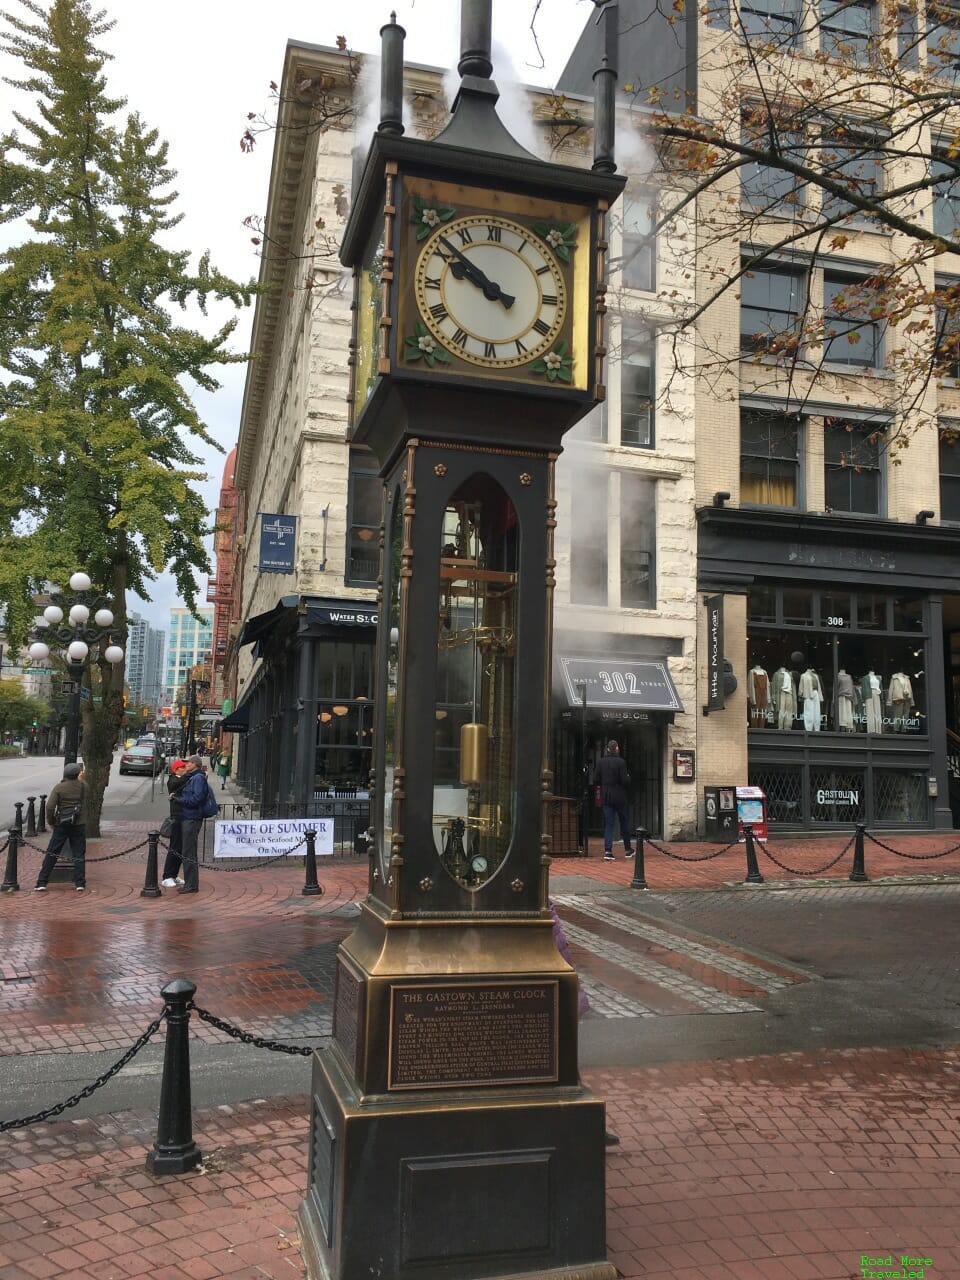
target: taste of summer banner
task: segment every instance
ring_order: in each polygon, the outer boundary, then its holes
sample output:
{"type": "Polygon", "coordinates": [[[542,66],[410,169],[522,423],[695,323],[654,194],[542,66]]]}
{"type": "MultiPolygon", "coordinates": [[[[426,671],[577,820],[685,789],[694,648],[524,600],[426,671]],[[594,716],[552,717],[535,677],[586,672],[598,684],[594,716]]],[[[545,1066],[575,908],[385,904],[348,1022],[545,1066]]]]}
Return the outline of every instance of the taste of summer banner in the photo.
{"type": "Polygon", "coordinates": [[[315,851],[317,855],[332,855],[334,842],[334,818],[292,819],[266,820],[217,820],[215,825],[214,858],[275,857],[298,846],[295,856],[306,856],[305,831],[312,829],[316,831],[315,851]]]}

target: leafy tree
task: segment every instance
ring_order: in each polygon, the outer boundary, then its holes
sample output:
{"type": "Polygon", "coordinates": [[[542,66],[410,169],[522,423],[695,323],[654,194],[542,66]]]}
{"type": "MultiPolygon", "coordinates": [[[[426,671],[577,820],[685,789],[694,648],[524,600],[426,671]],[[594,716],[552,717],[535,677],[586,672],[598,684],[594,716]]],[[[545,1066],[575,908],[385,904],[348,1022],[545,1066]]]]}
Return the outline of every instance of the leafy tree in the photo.
{"type": "MultiPolygon", "coordinates": [[[[216,391],[210,367],[246,359],[226,347],[235,319],[208,336],[174,320],[171,308],[226,299],[238,307],[249,302],[255,286],[235,282],[218,272],[205,254],[192,269],[189,253],[168,247],[168,234],[177,223],[166,144],[133,113],[121,118],[124,101],[109,96],[104,72],[107,56],[96,43],[112,26],[84,0],[20,1],[29,18],[6,13],[5,48],[24,70],[11,84],[33,100],[33,114],[16,113],[20,130],[0,139],[0,222],[25,229],[21,241],[0,254],[0,550],[0,604],[12,639],[22,639],[36,612],[34,597],[49,581],[65,586],[71,571],[81,566],[113,604],[115,641],[126,643],[126,591],[148,596],[149,584],[168,565],[186,602],[195,604],[194,571],[210,569],[202,539],[208,531],[206,508],[193,483],[203,478],[187,443],[192,437],[212,443],[191,399],[189,383],[216,391]]],[[[86,675],[103,700],[84,702],[83,751],[91,794],[89,820],[95,833],[123,710],[123,664],[113,668],[102,659],[103,641],[86,675]]]]}
{"type": "Polygon", "coordinates": [[[43,725],[48,717],[50,709],[42,700],[26,694],[23,687],[17,680],[0,680],[0,734],[11,732],[20,733],[32,728],[34,724],[43,725]]]}

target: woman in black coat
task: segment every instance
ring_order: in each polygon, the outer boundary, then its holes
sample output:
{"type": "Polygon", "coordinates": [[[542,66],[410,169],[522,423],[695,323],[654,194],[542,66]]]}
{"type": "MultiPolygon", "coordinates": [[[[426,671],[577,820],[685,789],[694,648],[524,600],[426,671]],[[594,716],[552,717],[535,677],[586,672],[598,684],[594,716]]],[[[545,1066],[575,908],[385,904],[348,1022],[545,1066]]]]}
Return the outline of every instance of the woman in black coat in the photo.
{"type": "Polygon", "coordinates": [[[170,806],[170,830],[169,843],[165,859],[161,884],[166,887],[175,887],[185,882],[180,874],[182,867],[181,853],[182,847],[182,826],[179,794],[186,785],[190,775],[186,771],[185,763],[181,758],[172,762],[167,784],[170,806]]]}
{"type": "Polygon", "coordinates": [[[598,763],[594,777],[594,784],[601,788],[601,802],[604,814],[604,860],[614,860],[612,849],[615,816],[619,819],[621,837],[624,843],[626,859],[635,856],[632,846],[627,788],[631,782],[625,763],[620,755],[618,744],[615,740],[609,740],[605,754],[598,763]]]}

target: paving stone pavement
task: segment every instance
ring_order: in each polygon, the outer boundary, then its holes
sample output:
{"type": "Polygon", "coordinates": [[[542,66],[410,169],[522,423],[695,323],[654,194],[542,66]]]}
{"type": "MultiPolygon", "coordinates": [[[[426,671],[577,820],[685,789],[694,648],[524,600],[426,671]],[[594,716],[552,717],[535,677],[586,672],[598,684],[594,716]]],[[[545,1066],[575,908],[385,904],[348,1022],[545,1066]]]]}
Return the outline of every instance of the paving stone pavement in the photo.
{"type": "MultiPolygon", "coordinates": [[[[861,1275],[860,1256],[912,1253],[932,1258],[924,1280],[960,1279],[960,1054],[950,1045],[937,1048],[861,1048],[584,1070],[584,1078],[608,1103],[610,1125],[622,1138],[607,1161],[608,1250],[624,1280],[840,1280],[861,1275]]],[[[21,893],[0,896],[0,1056],[125,1048],[159,1010],[159,985],[175,975],[198,981],[197,1002],[261,1035],[314,1044],[328,1034],[333,957],[366,892],[367,862],[340,858],[321,862],[322,899],[302,897],[303,868],[284,865],[232,874],[202,869],[200,895],[142,899],[143,853],[91,866],[85,896],[58,884],[46,895],[31,894],[36,854],[21,861],[21,893]]],[[[166,1280],[303,1276],[294,1215],[306,1183],[307,1097],[258,1099],[196,1112],[193,1131],[206,1156],[201,1169],[179,1178],[153,1178],[143,1166],[157,1121],[153,1107],[35,1125],[0,1136],[0,1280],[156,1277],[166,1280]]],[[[956,948],[942,945],[956,897],[960,855],[919,865],[868,849],[868,874],[901,876],[890,885],[846,886],[849,860],[823,885],[813,881],[710,893],[689,892],[736,885],[743,872],[742,849],[705,863],[682,863],[655,852],[646,861],[651,894],[628,889],[634,864],[590,858],[555,860],[551,880],[595,1014],[607,1022],[695,1013],[724,1020],[778,992],[803,989],[814,980],[802,939],[783,932],[784,904],[797,892],[832,924],[836,959],[850,963],[851,938],[862,973],[877,971],[897,937],[869,935],[870,904],[891,903],[905,924],[927,909],[937,931],[910,971],[939,998],[960,998],[956,948]],[[948,890],[921,871],[932,866],[953,881],[948,890]]],[[[817,869],[839,850],[839,839],[793,841],[775,850],[793,866],[817,869]]],[[[101,855],[129,846],[147,825],[125,822],[91,850],[101,855]]],[[[894,837],[897,847],[920,853],[946,847],[949,837],[894,837]]],[[[194,1019],[191,1034],[213,1041],[224,1036],[194,1019]]],[[[674,846],[688,857],[698,846],[674,846]]]]}

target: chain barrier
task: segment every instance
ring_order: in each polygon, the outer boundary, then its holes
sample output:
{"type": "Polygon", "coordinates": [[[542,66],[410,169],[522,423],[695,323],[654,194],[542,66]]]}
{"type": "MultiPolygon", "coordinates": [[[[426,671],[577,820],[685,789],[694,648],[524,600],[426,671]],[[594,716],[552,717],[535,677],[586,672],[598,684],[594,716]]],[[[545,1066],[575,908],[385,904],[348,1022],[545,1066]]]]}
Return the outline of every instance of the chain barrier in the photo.
{"type": "MultiPolygon", "coordinates": [[[[148,846],[149,841],[145,840],[120,852],[94,857],[85,857],[84,861],[87,864],[103,862],[124,857],[131,853],[148,846]]],[[[34,851],[45,855],[48,851],[25,840],[21,840],[20,848],[28,848],[34,851]]]]}
{"type": "Polygon", "coordinates": [[[791,874],[802,877],[813,877],[821,875],[838,864],[845,856],[855,842],[856,837],[852,836],[837,856],[820,868],[812,870],[799,870],[791,867],[780,861],[769,849],[769,842],[755,842],[777,867],[791,874]]]}
{"type": "Polygon", "coordinates": [[[306,837],[287,850],[268,859],[236,867],[229,867],[219,866],[215,862],[209,863],[183,857],[181,853],[179,856],[183,864],[197,867],[206,871],[211,870],[219,872],[240,872],[263,868],[293,855],[297,850],[306,844],[306,837]]]}
{"type": "Polygon", "coordinates": [[[294,1055],[309,1056],[315,1051],[311,1048],[291,1045],[258,1037],[227,1022],[190,1001],[187,1008],[196,1012],[199,1018],[237,1040],[245,1044],[251,1044],[259,1048],[294,1055]]]}
{"type": "Polygon", "coordinates": [[[703,862],[720,856],[738,845],[739,840],[735,839],[725,846],[702,855],[688,856],[677,854],[657,843],[648,837],[644,837],[644,844],[675,860],[688,863],[703,862]]]}
{"type": "Polygon", "coordinates": [[[960,842],[938,853],[928,854],[913,854],[897,850],[866,831],[864,831],[865,837],[878,846],[888,852],[903,858],[913,860],[935,860],[960,850],[960,842]]]}
{"type": "Polygon", "coordinates": [[[139,1052],[156,1033],[168,1013],[168,1006],[163,1011],[146,1029],[117,1062],[110,1067],[95,1081],[73,1096],[49,1108],[29,1116],[7,1121],[0,1121],[0,1133],[51,1119],[77,1104],[105,1085],[114,1076],[139,1052]]]}

